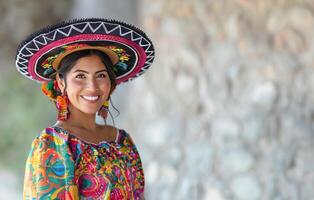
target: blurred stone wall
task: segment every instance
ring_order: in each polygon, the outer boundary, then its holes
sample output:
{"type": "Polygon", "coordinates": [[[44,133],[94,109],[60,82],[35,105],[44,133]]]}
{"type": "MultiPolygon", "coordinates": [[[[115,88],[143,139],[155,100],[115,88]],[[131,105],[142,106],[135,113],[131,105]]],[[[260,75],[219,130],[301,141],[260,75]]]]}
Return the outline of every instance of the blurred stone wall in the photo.
{"type": "Polygon", "coordinates": [[[1,53],[0,53],[2,60],[7,60],[6,56],[14,54],[16,50],[16,46],[25,36],[29,34],[35,30],[40,28],[47,24],[60,20],[68,16],[69,8],[73,0],[57,0],[53,1],[37,0],[30,0],[26,1],[22,0],[12,0],[8,1],[2,0],[0,2],[0,18],[1,16],[0,24],[1,28],[0,31],[1,53]]]}
{"type": "Polygon", "coordinates": [[[314,1],[282,0],[258,0],[254,1],[244,0],[157,0],[140,0],[140,18],[147,33],[154,42],[156,49],[156,59],[151,69],[142,77],[135,80],[130,90],[129,112],[126,123],[138,146],[143,161],[146,178],[146,197],[150,200],[170,199],[251,200],[310,200],[314,198],[314,128],[313,124],[314,114],[314,75],[314,1]]]}

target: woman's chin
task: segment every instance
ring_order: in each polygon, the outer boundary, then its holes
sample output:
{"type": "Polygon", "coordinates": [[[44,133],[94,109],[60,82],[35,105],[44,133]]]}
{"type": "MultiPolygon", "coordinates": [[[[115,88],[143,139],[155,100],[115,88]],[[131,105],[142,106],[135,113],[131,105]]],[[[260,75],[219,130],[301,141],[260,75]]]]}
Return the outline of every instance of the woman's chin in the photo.
{"type": "Polygon", "coordinates": [[[97,113],[101,107],[101,105],[97,104],[99,105],[94,104],[96,105],[78,105],[80,106],[71,105],[73,106],[71,110],[70,108],[70,111],[74,109],[77,110],[78,110],[83,113],[89,115],[93,115],[97,113]]]}
{"type": "Polygon", "coordinates": [[[87,109],[85,110],[81,110],[81,112],[82,112],[89,115],[94,115],[99,111],[97,110],[93,110],[87,109]]]}
{"type": "Polygon", "coordinates": [[[85,114],[90,115],[94,115],[98,112],[100,108],[91,109],[90,107],[88,108],[83,109],[85,108],[77,108],[79,111],[85,114]]]}

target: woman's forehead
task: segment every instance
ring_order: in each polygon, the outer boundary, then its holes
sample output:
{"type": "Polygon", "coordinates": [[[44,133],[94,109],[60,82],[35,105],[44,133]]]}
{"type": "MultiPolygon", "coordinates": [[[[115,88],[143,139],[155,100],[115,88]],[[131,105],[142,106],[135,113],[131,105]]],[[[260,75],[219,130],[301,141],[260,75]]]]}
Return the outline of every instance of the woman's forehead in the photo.
{"type": "Polygon", "coordinates": [[[104,63],[102,61],[100,57],[95,55],[93,55],[89,56],[83,57],[77,60],[74,65],[72,69],[71,68],[71,72],[74,72],[78,70],[82,70],[87,72],[94,73],[100,70],[102,70],[106,69],[106,67],[104,63]]]}

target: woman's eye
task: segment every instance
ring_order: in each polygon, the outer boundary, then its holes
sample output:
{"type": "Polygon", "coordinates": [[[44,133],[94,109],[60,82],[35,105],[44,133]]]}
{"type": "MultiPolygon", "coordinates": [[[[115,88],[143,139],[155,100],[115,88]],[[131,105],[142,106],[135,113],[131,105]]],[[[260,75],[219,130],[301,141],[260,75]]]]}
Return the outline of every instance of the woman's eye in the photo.
{"type": "Polygon", "coordinates": [[[79,78],[80,79],[85,78],[85,75],[83,74],[79,74],[75,76],[75,78],[79,78]]]}
{"type": "Polygon", "coordinates": [[[100,74],[96,77],[101,78],[105,78],[106,76],[106,74],[100,74]]]}

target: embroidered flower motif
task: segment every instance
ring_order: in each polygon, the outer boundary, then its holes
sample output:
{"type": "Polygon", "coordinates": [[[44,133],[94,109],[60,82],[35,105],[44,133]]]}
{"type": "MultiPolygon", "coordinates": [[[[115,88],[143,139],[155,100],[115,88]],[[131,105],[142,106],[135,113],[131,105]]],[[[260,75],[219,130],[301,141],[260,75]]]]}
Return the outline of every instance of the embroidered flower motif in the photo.
{"type": "Polygon", "coordinates": [[[110,199],[115,200],[119,200],[124,199],[124,197],[120,190],[117,188],[115,188],[111,193],[110,199]]]}
{"type": "Polygon", "coordinates": [[[107,48],[111,49],[113,51],[117,54],[119,58],[119,62],[115,65],[113,70],[115,71],[113,72],[118,72],[118,69],[115,67],[117,67],[123,71],[126,71],[128,66],[126,63],[126,62],[130,60],[130,55],[126,53],[125,49],[119,48],[115,46],[108,46],[107,48]]]}
{"type": "Polygon", "coordinates": [[[42,63],[41,66],[45,69],[47,69],[44,71],[44,75],[47,75],[55,71],[52,67],[52,65],[56,58],[60,55],[72,50],[79,48],[89,46],[86,44],[74,44],[70,45],[64,45],[59,53],[46,58],[42,63]]]}

